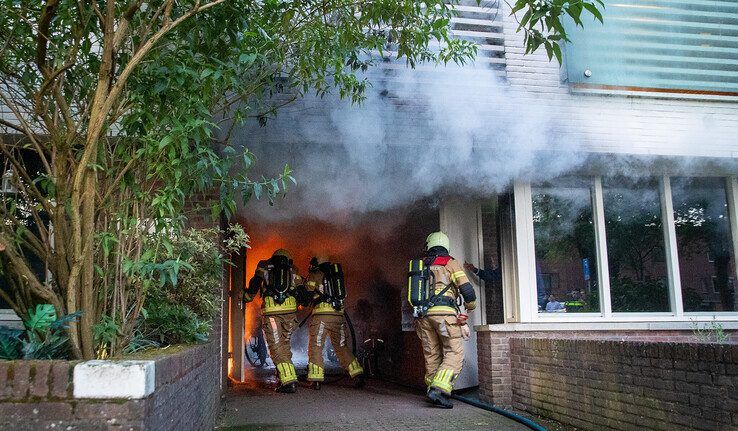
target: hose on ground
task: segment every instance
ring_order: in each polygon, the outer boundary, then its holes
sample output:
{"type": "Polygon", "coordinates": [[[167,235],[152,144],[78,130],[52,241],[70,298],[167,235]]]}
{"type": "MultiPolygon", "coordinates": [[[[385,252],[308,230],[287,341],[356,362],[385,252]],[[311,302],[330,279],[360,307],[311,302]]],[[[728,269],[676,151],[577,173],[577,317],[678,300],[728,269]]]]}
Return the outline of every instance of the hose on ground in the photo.
{"type": "Polygon", "coordinates": [[[470,405],[492,412],[496,413],[522,424],[535,431],[547,431],[545,428],[531,420],[515,413],[492,405],[456,394],[451,394],[452,398],[470,405]]]}
{"type": "MultiPolygon", "coordinates": [[[[452,394],[451,397],[457,400],[473,406],[479,408],[495,413],[499,414],[507,418],[526,426],[535,431],[548,431],[546,428],[525,417],[504,409],[476,400],[456,394],[452,394]]],[[[383,380],[393,384],[413,390],[417,390],[418,387],[402,383],[392,380],[384,378],[383,380]]]]}

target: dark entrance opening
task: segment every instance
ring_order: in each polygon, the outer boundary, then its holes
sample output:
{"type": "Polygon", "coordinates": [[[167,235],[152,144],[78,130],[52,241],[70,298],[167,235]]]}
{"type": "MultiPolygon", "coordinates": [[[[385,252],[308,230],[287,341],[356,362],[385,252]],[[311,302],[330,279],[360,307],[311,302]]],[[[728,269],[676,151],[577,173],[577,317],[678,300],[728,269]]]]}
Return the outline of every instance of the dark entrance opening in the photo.
{"type": "MultiPolygon", "coordinates": [[[[269,258],[275,249],[284,248],[290,251],[300,274],[305,276],[311,256],[323,253],[343,265],[347,289],[346,310],[353,324],[358,357],[368,372],[393,380],[413,384],[423,383],[423,361],[419,342],[414,332],[406,330],[412,318],[405,299],[407,262],[422,253],[426,236],[431,232],[439,229],[439,209],[436,203],[422,200],[404,208],[349,217],[341,223],[334,223],[311,218],[280,222],[241,220],[251,237],[251,248],[238,258],[231,269],[230,344],[229,374],[232,380],[257,384],[276,385],[274,363],[264,355],[267,351],[262,332],[261,298],[242,306],[239,293],[253,275],[258,261],[269,258]]],[[[308,337],[306,324],[292,335],[293,360],[299,375],[306,375],[308,337]]],[[[328,341],[324,351],[327,377],[343,375],[328,341]]],[[[308,314],[308,310],[298,310],[298,320],[302,321],[308,314]]]]}

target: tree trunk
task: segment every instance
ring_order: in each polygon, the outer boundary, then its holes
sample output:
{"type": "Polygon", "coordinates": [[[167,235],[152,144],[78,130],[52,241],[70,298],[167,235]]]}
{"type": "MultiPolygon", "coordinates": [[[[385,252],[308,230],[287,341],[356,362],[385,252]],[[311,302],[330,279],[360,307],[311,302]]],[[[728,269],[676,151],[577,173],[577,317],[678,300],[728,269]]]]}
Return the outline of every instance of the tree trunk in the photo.
{"type": "Polygon", "coordinates": [[[93,329],[98,320],[98,302],[95,298],[94,238],[95,228],[95,198],[96,176],[94,172],[88,171],[85,180],[85,186],[82,211],[82,236],[84,255],[83,257],[80,288],[81,288],[81,306],[82,310],[80,338],[83,356],[87,358],[94,358],[95,354],[94,344],[93,329]]]}

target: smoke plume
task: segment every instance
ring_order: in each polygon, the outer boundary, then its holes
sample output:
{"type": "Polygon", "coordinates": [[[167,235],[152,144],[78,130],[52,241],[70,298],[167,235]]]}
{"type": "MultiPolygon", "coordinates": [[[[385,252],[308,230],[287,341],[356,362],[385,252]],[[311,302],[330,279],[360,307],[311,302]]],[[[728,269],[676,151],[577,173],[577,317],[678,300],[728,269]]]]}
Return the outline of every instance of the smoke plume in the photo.
{"type": "MultiPolygon", "coordinates": [[[[244,213],[250,218],[286,219],[309,216],[327,220],[347,220],[358,214],[391,210],[441,192],[484,195],[507,188],[514,179],[546,180],[586,166],[592,153],[590,142],[597,142],[605,127],[610,141],[628,143],[630,137],[618,127],[637,121],[637,113],[625,111],[612,118],[587,124],[570,121],[561,114],[586,97],[543,97],[506,85],[489,69],[448,67],[424,71],[395,69],[374,71],[368,76],[373,85],[367,90],[366,100],[358,106],[329,95],[323,98],[307,97],[282,109],[261,128],[255,122],[239,130],[235,138],[255,153],[259,172],[268,176],[278,172],[284,163],[292,165],[298,184],[273,208],[251,203],[244,213]]],[[[694,124],[682,132],[653,131],[648,133],[669,133],[675,145],[692,142],[695,132],[710,115],[694,119],[694,124]]],[[[618,173],[649,175],[649,169],[634,169],[634,162],[622,160],[606,168],[618,173]]],[[[597,97],[606,103],[607,98],[597,97]]]]}

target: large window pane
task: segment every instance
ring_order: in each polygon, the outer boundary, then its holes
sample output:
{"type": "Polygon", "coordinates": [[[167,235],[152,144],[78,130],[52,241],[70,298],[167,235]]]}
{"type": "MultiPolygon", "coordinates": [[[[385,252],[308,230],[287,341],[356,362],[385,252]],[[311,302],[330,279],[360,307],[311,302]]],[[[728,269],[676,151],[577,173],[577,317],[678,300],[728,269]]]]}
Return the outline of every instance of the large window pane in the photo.
{"type": "Polygon", "coordinates": [[[735,277],[735,264],[727,206],[725,180],[721,178],[693,178],[679,177],[671,180],[682,292],[684,310],[688,312],[705,311],[733,311],[737,309],[734,283],[735,277]]]}
{"type": "Polygon", "coordinates": [[[612,312],[663,312],[670,311],[667,273],[658,179],[634,179],[618,177],[603,180],[604,207],[612,307],[612,312]]]}
{"type": "Polygon", "coordinates": [[[656,89],[670,89],[681,94],[685,90],[701,92],[735,94],[738,90],[738,76],[735,72],[735,60],[738,55],[738,32],[738,1],[605,0],[603,25],[584,15],[584,29],[567,16],[562,22],[572,43],[565,44],[568,80],[575,88],[650,92],[656,89]]]}
{"type": "Polygon", "coordinates": [[[573,178],[533,187],[532,193],[538,308],[540,313],[567,312],[599,312],[600,306],[596,254],[590,179],[573,178]]]}

